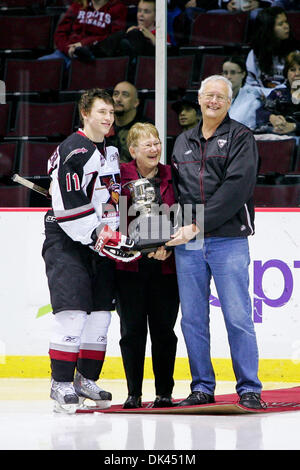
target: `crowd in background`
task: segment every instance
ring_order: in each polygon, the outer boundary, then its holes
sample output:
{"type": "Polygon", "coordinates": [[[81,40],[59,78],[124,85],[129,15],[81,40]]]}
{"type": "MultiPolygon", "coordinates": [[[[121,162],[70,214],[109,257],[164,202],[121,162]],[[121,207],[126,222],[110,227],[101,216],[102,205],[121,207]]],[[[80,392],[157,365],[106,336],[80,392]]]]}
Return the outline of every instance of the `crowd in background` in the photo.
{"type": "MultiPolygon", "coordinates": [[[[293,30],[288,20],[288,12],[299,11],[298,1],[289,0],[229,0],[167,0],[167,39],[168,55],[180,55],[182,47],[188,46],[191,30],[195,17],[200,14],[228,14],[228,23],[232,20],[232,13],[243,12],[248,14],[246,47],[237,47],[227,51],[219,70],[215,72],[226,77],[232,82],[233,98],[229,115],[252,129],[258,140],[269,139],[273,140],[294,137],[298,143],[300,132],[300,57],[299,32],[293,30]]],[[[155,23],[156,7],[155,0],[73,0],[49,0],[41,3],[49,7],[59,7],[59,13],[53,37],[53,49],[46,54],[41,53],[36,59],[40,61],[60,58],[64,59],[66,75],[73,60],[90,63],[100,58],[129,56],[129,67],[128,82],[115,83],[113,76],[111,90],[116,106],[116,120],[109,137],[114,144],[119,146],[121,161],[130,161],[130,155],[126,146],[126,136],[131,126],[136,122],[153,121],[144,113],[143,102],[134,81],[134,72],[139,56],[155,56],[155,23]]],[[[172,108],[178,117],[179,130],[186,130],[196,125],[201,117],[200,109],[197,102],[196,94],[203,77],[199,77],[199,82],[194,84],[193,90],[168,90],[168,97],[172,102],[172,108]]],[[[202,55],[195,49],[195,54],[202,55]]]]}

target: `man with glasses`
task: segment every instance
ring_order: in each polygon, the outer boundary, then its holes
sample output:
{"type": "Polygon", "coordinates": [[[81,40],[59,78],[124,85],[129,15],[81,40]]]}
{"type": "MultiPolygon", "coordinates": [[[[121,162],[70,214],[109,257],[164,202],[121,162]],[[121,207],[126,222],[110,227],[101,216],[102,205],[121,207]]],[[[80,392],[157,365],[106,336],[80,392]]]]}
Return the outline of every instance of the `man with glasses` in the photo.
{"type": "Polygon", "coordinates": [[[167,245],[174,246],[182,315],[181,325],[187,348],[192,378],[191,393],[179,406],[199,405],[214,402],[214,394],[216,382],[210,354],[209,308],[210,284],[213,277],[224,317],[230,348],[233,367],[237,382],[236,389],[242,405],[249,408],[259,409],[263,406],[260,395],[262,387],[257,375],[258,367],[258,351],[255,332],[251,314],[251,303],[248,290],[249,284],[248,266],[250,261],[247,236],[254,234],[254,216],[253,193],[256,182],[258,155],[256,144],[251,131],[242,124],[230,118],[228,114],[232,99],[232,89],[230,81],[223,76],[215,75],[203,80],[197,97],[203,116],[198,126],[181,134],[176,140],[172,157],[173,177],[176,194],[184,215],[184,225],[174,234],[173,238],[167,245]],[[191,220],[187,224],[185,214],[190,210],[192,214],[191,220]],[[200,221],[201,205],[204,212],[203,216],[204,224],[200,221]]]}

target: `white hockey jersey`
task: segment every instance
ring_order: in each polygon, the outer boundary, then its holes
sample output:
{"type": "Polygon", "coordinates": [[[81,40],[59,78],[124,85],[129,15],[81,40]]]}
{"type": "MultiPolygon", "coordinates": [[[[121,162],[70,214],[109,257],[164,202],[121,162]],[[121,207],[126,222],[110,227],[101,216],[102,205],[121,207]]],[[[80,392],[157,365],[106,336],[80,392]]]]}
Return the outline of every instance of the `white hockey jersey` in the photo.
{"type": "Polygon", "coordinates": [[[86,245],[93,244],[96,229],[106,224],[110,226],[112,230],[117,230],[119,225],[120,166],[118,149],[113,146],[106,147],[104,142],[103,155],[98,149],[96,145],[80,130],[71,135],[59,145],[48,161],[48,172],[52,179],[51,187],[52,203],[53,212],[57,222],[67,235],[74,240],[86,245]]]}

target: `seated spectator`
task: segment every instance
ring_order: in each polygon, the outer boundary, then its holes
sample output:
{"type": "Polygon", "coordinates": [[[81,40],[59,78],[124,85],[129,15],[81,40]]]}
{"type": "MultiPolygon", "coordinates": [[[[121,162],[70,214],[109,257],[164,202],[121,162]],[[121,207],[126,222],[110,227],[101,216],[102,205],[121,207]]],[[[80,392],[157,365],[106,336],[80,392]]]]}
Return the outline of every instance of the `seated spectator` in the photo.
{"type": "MultiPolygon", "coordinates": [[[[156,13],[155,0],[140,0],[137,9],[137,24],[129,27],[126,32],[120,43],[120,47],[123,54],[127,55],[133,58],[141,55],[146,56],[155,56],[155,45],[156,41],[155,37],[156,29],[155,23],[156,13]]],[[[169,34],[166,42],[171,45],[169,34]]]]}
{"type": "Polygon", "coordinates": [[[258,88],[245,84],[247,75],[247,72],[245,60],[241,57],[237,56],[233,56],[225,59],[222,66],[222,75],[226,77],[231,82],[233,93],[231,106],[229,110],[229,116],[252,129],[256,129],[256,111],[261,105],[262,99],[262,95],[258,88]]]}
{"type": "Polygon", "coordinates": [[[103,57],[103,51],[106,47],[110,50],[104,55],[110,55],[114,46],[111,41],[106,44],[106,40],[117,31],[125,30],[127,15],[127,7],[119,0],[92,0],[89,2],[86,0],[76,0],[71,3],[67,11],[60,21],[55,31],[54,38],[56,49],[52,54],[40,57],[39,60],[64,58],[67,68],[70,64],[72,59],[76,58],[85,61],[93,61],[97,56],[103,57]]]}
{"type": "Polygon", "coordinates": [[[115,121],[106,140],[112,145],[116,146],[119,150],[120,160],[121,163],[131,162],[132,158],[127,146],[127,135],[131,126],[137,122],[150,122],[147,118],[142,115],[138,108],[140,103],[138,96],[138,92],[135,86],[127,81],[123,81],[118,83],[114,88],[113,93],[113,98],[115,106],[115,121]]]}
{"type": "Polygon", "coordinates": [[[279,135],[300,136],[300,51],[294,51],[287,56],[284,70],[284,74],[286,78],[286,84],[276,88],[270,94],[263,105],[257,111],[257,123],[263,133],[271,133],[279,135]]]}
{"type": "Polygon", "coordinates": [[[270,7],[272,4],[272,0],[190,0],[187,2],[185,2],[186,13],[188,17],[192,20],[194,15],[201,12],[220,13],[228,12],[231,13],[242,11],[250,13],[250,18],[253,19],[255,18],[260,9],[270,7]]]}
{"type": "Polygon", "coordinates": [[[242,11],[250,13],[250,17],[253,21],[255,19],[260,10],[272,6],[272,0],[223,0],[222,3],[229,12],[233,12],[242,11]]]}
{"type": "Polygon", "coordinates": [[[286,10],[287,11],[299,11],[300,7],[299,0],[274,0],[273,4],[275,5],[273,6],[279,6],[286,10]]]}
{"type": "Polygon", "coordinates": [[[194,127],[198,124],[200,117],[200,110],[199,106],[197,102],[188,97],[184,97],[180,100],[172,104],[172,109],[178,114],[178,118],[180,126],[182,127],[182,131],[185,131],[194,127]]]}
{"type": "Polygon", "coordinates": [[[247,84],[260,87],[266,96],[271,92],[272,88],[276,87],[284,82],[283,70],[285,57],[290,52],[297,49],[297,42],[292,35],[285,11],[279,7],[272,7],[262,10],[257,16],[254,35],[252,41],[252,48],[247,57],[246,64],[248,73],[247,80],[247,84]]]}

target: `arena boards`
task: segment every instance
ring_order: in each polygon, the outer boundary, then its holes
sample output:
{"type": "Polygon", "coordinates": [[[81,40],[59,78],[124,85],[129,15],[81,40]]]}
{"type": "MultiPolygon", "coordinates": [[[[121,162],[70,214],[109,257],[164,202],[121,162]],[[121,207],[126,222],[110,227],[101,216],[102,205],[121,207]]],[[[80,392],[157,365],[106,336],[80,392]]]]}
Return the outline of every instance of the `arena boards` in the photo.
{"type": "MultiPolygon", "coordinates": [[[[257,410],[245,408],[238,403],[238,396],[235,394],[215,396],[216,403],[204,405],[184,406],[176,406],[165,408],[152,408],[153,402],[143,402],[142,407],[134,409],[123,409],[122,404],[118,405],[113,405],[109,408],[105,409],[79,409],[75,413],[89,413],[98,412],[105,413],[148,414],[192,414],[197,415],[220,414],[224,415],[229,414],[251,414],[277,412],[292,411],[300,410],[300,386],[288,389],[281,389],[265,391],[262,394],[263,401],[267,407],[257,410]]],[[[174,400],[175,404],[182,400],[174,400]]]]}

